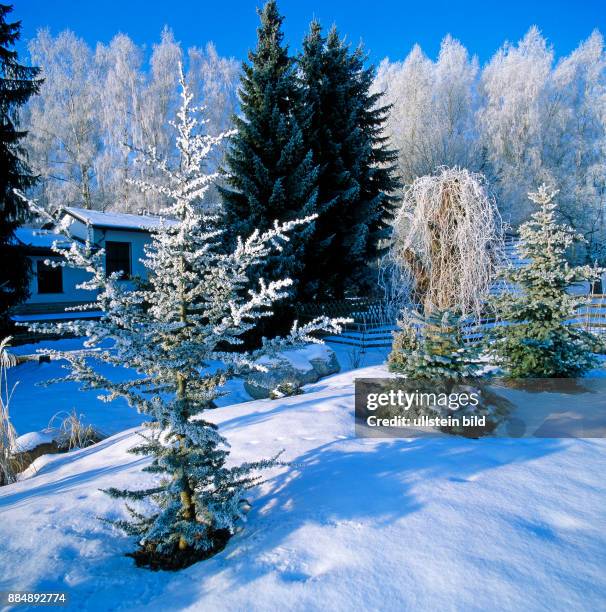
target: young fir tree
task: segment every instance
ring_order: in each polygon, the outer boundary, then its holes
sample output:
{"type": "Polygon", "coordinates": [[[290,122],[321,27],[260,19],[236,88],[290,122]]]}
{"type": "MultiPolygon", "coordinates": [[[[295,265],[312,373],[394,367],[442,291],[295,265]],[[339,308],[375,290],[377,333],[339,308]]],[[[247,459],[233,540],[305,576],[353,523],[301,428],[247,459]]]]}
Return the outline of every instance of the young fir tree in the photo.
{"type": "MultiPolygon", "coordinates": [[[[241,115],[234,118],[236,134],[232,137],[225,161],[225,185],[220,188],[222,199],[225,223],[232,239],[239,235],[247,235],[256,229],[263,231],[272,227],[275,220],[283,222],[315,213],[317,170],[312,161],[312,155],[305,143],[296,110],[301,103],[301,94],[295,74],[295,64],[283,42],[282,18],[274,0],[269,0],[260,13],[261,24],[257,31],[258,38],[256,50],[249,52],[249,63],[244,63],[240,91],[241,115]]],[[[288,276],[297,277],[302,268],[302,258],[306,240],[313,228],[313,223],[303,228],[280,253],[268,258],[258,273],[268,280],[288,276]]],[[[296,280],[289,290],[291,301],[295,301],[300,284],[296,280]]]]}
{"type": "Polygon", "coordinates": [[[407,328],[409,340],[406,344],[406,351],[394,349],[388,359],[390,371],[402,374],[411,379],[437,379],[448,382],[477,377],[481,368],[479,348],[463,342],[462,318],[451,310],[435,310],[423,317],[418,317],[414,324],[419,331],[418,338],[410,338],[411,327],[407,328]]]}
{"type": "Polygon", "coordinates": [[[20,36],[20,21],[8,23],[6,19],[13,7],[0,4],[0,261],[4,262],[0,269],[0,325],[6,322],[5,317],[9,308],[28,297],[28,289],[29,263],[27,258],[20,250],[15,248],[15,230],[27,218],[27,208],[24,202],[14,193],[14,189],[26,189],[32,186],[35,180],[25,160],[25,155],[20,143],[27,133],[18,129],[18,110],[39,89],[41,81],[36,78],[40,69],[25,66],[19,63],[17,52],[12,48],[20,36]]]}
{"type": "Polygon", "coordinates": [[[491,348],[497,360],[511,377],[568,377],[581,376],[595,365],[593,351],[597,339],[591,334],[572,325],[571,321],[575,316],[577,308],[586,301],[585,297],[571,294],[566,289],[575,281],[595,279],[601,273],[600,269],[589,266],[571,266],[566,259],[566,251],[576,241],[582,241],[583,237],[568,226],[556,222],[556,204],[553,199],[557,192],[551,192],[543,184],[536,193],[529,194],[529,198],[539,206],[529,221],[520,227],[521,244],[518,248],[520,256],[530,262],[521,268],[511,268],[504,273],[505,279],[512,285],[512,289],[496,297],[493,306],[500,319],[507,324],[493,328],[491,348]]]}
{"type": "Polygon", "coordinates": [[[304,93],[301,113],[306,143],[312,150],[314,163],[319,166],[318,189],[318,215],[313,236],[314,248],[306,251],[301,285],[307,299],[341,299],[346,294],[368,293],[374,285],[372,266],[381,253],[380,242],[388,236],[388,224],[398,182],[394,174],[397,152],[388,149],[384,129],[389,108],[380,104],[381,94],[370,94],[374,73],[373,67],[365,67],[366,57],[361,47],[351,51],[345,40],[340,38],[335,26],[324,38],[319,22],[313,21],[303,43],[303,51],[299,58],[301,84],[304,93]]]}
{"type": "Polygon", "coordinates": [[[165,220],[153,234],[143,262],[149,276],[143,285],[125,286],[118,272],[106,277],[103,268],[103,251],[75,242],[67,252],[56,248],[66,259],[67,265],[89,270],[92,278],[81,286],[98,292],[94,308],[104,311],[99,321],[84,320],[35,326],[40,331],[86,336],[86,351],[56,354],[69,362],[71,372],[66,379],[81,383],[84,389],[104,389],[107,402],[122,396],[153,421],[152,433],[131,451],[154,458],[145,470],[163,477],[157,484],[138,490],[109,489],[108,494],[134,502],[150,499],[156,510],[147,513],[128,506],[133,519],[116,523],[139,540],[140,548],[133,554],[138,564],[154,568],[177,569],[210,555],[222,547],[245,513],[245,490],[259,480],[254,470],[274,464],[276,458],[227,468],[228,446],[215,425],[204,418],[204,411],[212,408],[224,382],[242,368],[253,367],[261,355],[313,339],[309,334],[320,329],[338,331],[338,321],[321,318],[299,328],[295,323],[288,337],[265,340],[262,348],[247,353],[239,350],[242,335],[253,327],[284,294],[291,280],[259,281],[257,290],[249,288],[248,276],[271,252],[289,241],[286,234],[310,220],[294,220],[261,232],[255,229],[247,239],[238,239],[234,250],[226,254],[216,219],[199,213],[199,205],[216,176],[203,173],[204,162],[214,146],[223,138],[200,134],[191,95],[181,75],[182,102],[175,125],[180,159],[176,169],[154,158],[152,148],[147,159],[167,179],[161,183],[136,182],[143,190],[164,195],[170,203],[161,213],[165,220]],[[99,361],[131,369],[137,375],[118,383],[102,375],[96,367],[99,361]],[[224,368],[209,374],[208,363],[222,361],[224,368]]]}

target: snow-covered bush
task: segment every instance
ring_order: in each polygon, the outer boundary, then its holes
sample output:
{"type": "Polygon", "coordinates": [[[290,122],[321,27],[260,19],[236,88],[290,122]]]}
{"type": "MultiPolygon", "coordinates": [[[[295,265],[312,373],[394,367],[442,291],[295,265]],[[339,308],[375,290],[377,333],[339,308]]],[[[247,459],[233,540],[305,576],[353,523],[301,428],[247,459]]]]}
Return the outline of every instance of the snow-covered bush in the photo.
{"type": "MultiPolygon", "coordinates": [[[[462,317],[450,311],[435,311],[425,317],[419,317],[414,326],[409,322],[401,333],[396,335],[393,350],[389,358],[389,369],[410,381],[409,392],[420,391],[430,394],[475,393],[478,398],[477,402],[453,408],[442,405],[416,404],[407,409],[407,417],[415,419],[420,416],[435,417],[454,417],[453,423],[460,423],[462,417],[485,417],[482,425],[469,427],[456,424],[439,427],[443,432],[471,437],[479,437],[493,431],[508,412],[511,406],[508,401],[490,389],[483,381],[481,346],[464,342],[462,317]]],[[[398,388],[408,384],[398,376],[398,388]]],[[[390,414],[381,416],[394,416],[390,414]]]]}
{"type": "Polygon", "coordinates": [[[498,316],[505,324],[493,328],[491,349],[497,362],[513,377],[568,377],[581,376],[596,364],[593,352],[598,343],[592,334],[576,327],[571,322],[579,306],[587,301],[585,297],[569,293],[567,289],[575,281],[596,279],[602,273],[600,268],[588,266],[570,266],[565,253],[574,242],[584,239],[569,226],[556,221],[556,204],[553,199],[556,194],[543,185],[534,193],[529,193],[529,199],[540,207],[520,229],[521,244],[518,248],[521,257],[530,261],[524,267],[507,269],[503,274],[511,289],[499,295],[492,302],[498,316]]]}
{"type": "Polygon", "coordinates": [[[408,346],[401,356],[396,355],[390,356],[389,363],[390,370],[402,374],[411,379],[439,379],[445,381],[455,381],[478,376],[481,366],[479,362],[479,348],[463,342],[462,317],[448,310],[436,310],[427,316],[418,318],[416,322],[419,330],[419,338],[412,338],[412,331],[407,331],[405,336],[408,346]]]}
{"type": "Polygon", "coordinates": [[[273,400],[280,399],[284,397],[288,397],[303,394],[304,392],[302,386],[300,382],[296,380],[290,381],[288,380],[281,383],[275,388],[270,391],[269,398],[273,400]]]}
{"type": "Polygon", "coordinates": [[[288,239],[288,233],[310,219],[292,221],[238,240],[234,250],[226,254],[216,218],[201,214],[199,206],[216,176],[204,172],[206,158],[225,134],[213,137],[200,133],[196,109],[191,106],[192,96],[181,74],[181,105],[174,125],[179,159],[175,168],[157,157],[151,147],[144,159],[165,178],[158,183],[135,182],[143,191],[161,195],[171,203],[161,213],[165,220],[153,234],[143,262],[149,276],[142,283],[123,283],[118,272],[105,276],[102,250],[75,243],[65,255],[66,265],[86,269],[92,277],[81,287],[98,292],[92,308],[104,311],[99,321],[85,319],[34,326],[35,330],[86,336],[84,352],[51,353],[68,361],[70,372],[64,380],[78,381],[84,389],[99,389],[107,401],[122,397],[153,420],[150,432],[132,452],[154,458],[144,470],[162,477],[155,485],[139,490],[108,489],[111,496],[132,501],[151,501],[142,512],[128,505],[132,520],[117,521],[117,525],[138,538],[139,548],[133,555],[138,564],[154,568],[177,569],[213,554],[222,547],[246,513],[245,491],[260,479],[255,470],[276,464],[276,458],[227,468],[227,443],[214,424],[204,418],[204,410],[211,409],[225,382],[243,368],[261,368],[257,361],[261,356],[301,343],[318,342],[311,334],[320,330],[339,333],[339,321],[322,317],[300,327],[295,323],[288,337],[264,339],[262,348],[244,353],[241,336],[268,314],[273,303],[282,298],[292,281],[286,279],[269,282],[259,279],[258,288],[249,287],[248,274],[288,239]],[[129,380],[117,382],[99,372],[98,362],[124,367],[136,372],[129,380]],[[207,365],[211,362],[222,362],[223,368],[211,372],[207,365]]]}

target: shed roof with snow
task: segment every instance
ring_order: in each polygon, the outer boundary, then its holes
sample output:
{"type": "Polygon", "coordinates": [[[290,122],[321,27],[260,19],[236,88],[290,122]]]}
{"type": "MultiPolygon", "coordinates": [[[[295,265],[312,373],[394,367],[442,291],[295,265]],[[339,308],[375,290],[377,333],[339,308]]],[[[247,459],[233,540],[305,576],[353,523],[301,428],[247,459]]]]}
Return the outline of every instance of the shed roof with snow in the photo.
{"type": "Polygon", "coordinates": [[[150,232],[160,228],[163,224],[170,225],[176,222],[158,216],[150,215],[140,215],[125,213],[105,212],[74,207],[64,207],[61,211],[88,225],[102,229],[118,229],[122,230],[150,232]]]}
{"type": "Polygon", "coordinates": [[[55,242],[61,247],[70,248],[70,241],[63,235],[47,229],[42,229],[27,227],[20,227],[15,230],[15,236],[18,245],[26,248],[29,253],[39,253],[43,254],[52,252],[52,247],[55,242]]]}

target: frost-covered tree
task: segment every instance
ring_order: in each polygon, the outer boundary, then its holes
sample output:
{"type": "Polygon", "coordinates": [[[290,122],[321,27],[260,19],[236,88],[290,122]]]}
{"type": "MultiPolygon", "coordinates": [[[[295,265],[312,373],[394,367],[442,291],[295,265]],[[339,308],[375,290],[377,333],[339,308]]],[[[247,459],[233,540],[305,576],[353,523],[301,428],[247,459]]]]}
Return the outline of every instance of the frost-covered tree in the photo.
{"type": "Polygon", "coordinates": [[[389,359],[391,369],[412,377],[457,378],[474,376],[477,369],[478,350],[463,343],[464,327],[480,319],[490,287],[494,281],[501,258],[503,229],[494,199],[489,196],[485,179],[465,169],[443,168],[437,174],[416,179],[405,193],[404,203],[395,220],[391,247],[385,262],[384,279],[394,293],[399,290],[408,304],[400,314],[399,330],[395,335],[393,349],[389,359]]]}
{"type": "Polygon", "coordinates": [[[535,26],[516,46],[508,44],[498,51],[484,70],[482,76],[483,103],[478,116],[481,140],[488,154],[492,175],[497,178],[495,186],[501,209],[514,224],[525,219],[531,209],[522,203],[527,201],[525,194],[535,185],[543,182],[557,185],[561,192],[558,214],[587,238],[585,253],[586,261],[591,262],[596,256],[603,256],[597,247],[604,237],[603,210],[606,185],[603,158],[606,147],[606,55],[602,36],[596,31],[567,57],[554,64],[554,51],[535,26]]]}
{"type": "MultiPolygon", "coordinates": [[[[184,53],[169,29],[165,28],[158,43],[154,45],[147,64],[145,49],[136,45],[126,34],[118,34],[107,44],[98,43],[94,50],[68,30],[54,37],[47,31],[40,32],[30,44],[30,54],[38,60],[48,77],[38,99],[30,103],[23,114],[23,123],[31,132],[25,143],[32,165],[42,179],[31,195],[48,209],[71,205],[135,212],[142,210],[156,211],[166,203],[163,196],[142,194],[128,180],[139,178],[158,178],[153,167],[137,165],[135,152],[153,144],[158,156],[176,159],[178,155],[167,127],[178,107],[178,90],[177,67],[184,53]]],[[[216,136],[226,129],[237,104],[237,62],[220,57],[210,43],[204,50],[189,48],[187,77],[197,102],[207,107],[208,133],[216,136]]],[[[213,173],[224,156],[224,142],[217,145],[207,160],[208,172],[213,173]]],[[[216,200],[213,186],[206,195],[206,207],[216,200]]]]}
{"type": "Polygon", "coordinates": [[[432,61],[416,45],[403,62],[381,62],[375,81],[375,89],[385,92],[385,100],[392,104],[387,129],[393,143],[399,150],[399,170],[406,185],[419,176],[434,173],[439,166],[460,166],[485,175],[493,188],[502,216],[515,227],[532,212],[525,194],[536,185],[543,182],[559,186],[561,197],[558,214],[588,239],[581,255],[589,262],[605,256],[600,248],[606,232],[603,215],[606,192],[603,158],[606,145],[606,57],[602,35],[596,31],[568,56],[555,62],[553,49],[534,26],[517,44],[505,43],[481,70],[459,42],[447,36],[443,41],[438,60],[432,61]]]}
{"type": "MultiPolygon", "coordinates": [[[[237,93],[240,76],[240,63],[233,58],[220,57],[213,43],[209,43],[202,49],[195,47],[188,49],[188,63],[187,80],[195,99],[201,101],[205,107],[205,115],[208,121],[207,128],[209,134],[216,135],[231,128],[233,116],[239,112],[239,102],[237,93]]],[[[227,142],[220,142],[210,154],[207,163],[209,172],[215,172],[222,166],[227,149],[227,142]]],[[[212,210],[220,200],[219,192],[213,184],[206,195],[204,205],[212,210]]]]}
{"type": "Polygon", "coordinates": [[[548,143],[548,149],[544,155],[553,181],[559,187],[558,208],[561,217],[583,234],[586,241],[583,249],[586,263],[591,263],[597,259],[606,264],[606,229],[604,215],[606,200],[606,100],[606,52],[603,36],[595,30],[591,36],[569,55],[561,60],[553,71],[550,89],[550,121],[543,120],[544,142],[548,143]]]}
{"type": "Polygon", "coordinates": [[[542,149],[545,144],[541,139],[546,124],[554,110],[548,99],[548,87],[553,61],[553,51],[537,28],[533,27],[517,45],[505,44],[493,57],[482,73],[482,86],[483,103],[478,116],[481,139],[489,157],[493,174],[500,178],[495,185],[501,209],[514,224],[524,220],[530,210],[527,204],[526,194],[531,186],[549,178],[545,173],[542,149]]]}
{"type": "Polygon", "coordinates": [[[35,177],[28,165],[22,142],[26,134],[20,127],[18,111],[38,90],[41,84],[38,79],[39,69],[21,64],[14,46],[20,35],[20,22],[7,22],[7,16],[13,8],[0,3],[0,259],[2,263],[0,271],[0,327],[6,323],[6,315],[9,308],[27,298],[29,285],[29,260],[22,252],[14,248],[15,229],[27,219],[27,209],[14,192],[14,189],[27,189],[35,183],[35,177]]]}
{"type": "Polygon", "coordinates": [[[497,360],[511,377],[572,377],[582,375],[595,365],[594,349],[596,345],[595,336],[571,324],[578,307],[586,301],[586,297],[570,294],[567,290],[574,281],[591,280],[601,273],[601,269],[588,266],[570,266],[565,254],[575,241],[580,241],[584,238],[569,226],[556,222],[556,203],[552,200],[556,194],[543,185],[529,197],[539,208],[520,229],[521,244],[518,248],[521,257],[530,261],[524,267],[508,269],[504,274],[512,289],[497,296],[493,303],[497,315],[505,324],[494,327],[490,347],[497,360]]]}
{"type": "MultiPolygon", "coordinates": [[[[257,44],[255,50],[249,53],[249,63],[244,63],[240,90],[241,116],[234,118],[236,133],[231,139],[225,166],[225,184],[221,189],[224,219],[233,240],[238,235],[247,234],[256,229],[263,231],[271,227],[276,219],[284,221],[315,213],[317,197],[317,170],[305,141],[297,112],[301,103],[301,91],[295,75],[295,63],[283,41],[282,22],[275,0],[269,0],[259,13],[261,23],[257,31],[257,44]]],[[[259,273],[268,279],[298,275],[302,268],[306,240],[313,229],[313,224],[301,230],[289,246],[280,253],[269,259],[259,273]]],[[[272,321],[272,327],[284,325],[284,312],[272,321]]],[[[291,290],[290,303],[297,298],[299,286],[295,285],[291,290]]]]}
{"type": "Polygon", "coordinates": [[[416,44],[403,62],[389,62],[386,58],[379,66],[374,84],[374,90],[384,92],[384,99],[390,106],[386,130],[394,147],[398,149],[398,169],[404,184],[409,184],[416,178],[433,173],[441,166],[460,166],[476,172],[485,171],[484,156],[478,139],[475,115],[480,101],[478,94],[479,69],[477,58],[471,57],[459,41],[447,35],[442,42],[438,58],[435,62],[428,58],[416,44]]]}
{"type": "Polygon", "coordinates": [[[395,219],[390,250],[384,264],[384,281],[393,292],[393,286],[406,295],[410,294],[412,304],[426,314],[436,311],[455,311],[465,316],[479,317],[484,307],[484,303],[500,262],[503,240],[503,229],[496,203],[489,193],[484,177],[464,169],[442,168],[435,174],[418,178],[406,190],[402,206],[395,219]]]}
{"type": "Polygon", "coordinates": [[[108,45],[98,44],[95,53],[94,59],[99,71],[100,87],[97,112],[100,125],[101,148],[95,160],[97,184],[104,206],[116,210],[133,212],[146,207],[145,199],[128,180],[140,177],[140,173],[133,163],[133,150],[144,147],[143,116],[147,110],[143,102],[144,75],[142,71],[143,63],[143,52],[127,35],[117,34],[108,45]]]}
{"type": "Polygon", "coordinates": [[[430,314],[411,319],[418,331],[413,343],[407,346],[405,350],[394,350],[389,357],[389,369],[412,379],[439,379],[443,381],[452,381],[477,377],[481,369],[479,347],[463,342],[464,322],[461,316],[450,310],[434,310],[430,314]]]}
{"type": "Polygon", "coordinates": [[[161,212],[164,220],[153,236],[143,261],[149,275],[143,284],[126,287],[117,272],[107,277],[103,269],[103,251],[75,243],[69,251],[61,251],[68,265],[86,269],[92,276],[82,287],[98,292],[94,307],[104,312],[98,321],[82,320],[35,327],[39,330],[87,337],[84,352],[56,354],[68,361],[71,371],[66,379],[79,382],[85,388],[102,390],[107,401],[122,397],[153,420],[152,432],[132,451],[153,458],[146,471],[162,477],[158,482],[139,490],[108,489],[111,496],[134,503],[147,499],[146,509],[138,510],[130,506],[131,520],[118,521],[118,526],[138,538],[140,547],[133,555],[139,565],[168,569],[184,567],[221,549],[245,513],[245,491],[258,481],[257,469],[275,464],[275,458],[228,468],[227,443],[214,424],[204,417],[226,381],[242,368],[253,368],[261,355],[314,339],[309,335],[318,330],[339,330],[338,321],[322,318],[300,327],[295,323],[287,337],[264,340],[262,348],[248,353],[241,350],[241,336],[255,326],[277,300],[283,298],[291,279],[259,280],[256,288],[249,287],[249,272],[288,241],[288,233],[311,219],[295,220],[238,239],[233,251],[225,252],[217,219],[200,213],[198,204],[216,177],[204,171],[205,158],[225,134],[214,136],[202,134],[189,89],[181,75],[181,103],[174,126],[179,157],[175,164],[157,159],[151,146],[146,162],[155,165],[164,179],[157,182],[136,181],[140,189],[164,195],[169,203],[161,212]],[[128,368],[137,375],[118,383],[105,376],[95,366],[100,362],[128,368]],[[224,364],[220,370],[210,370],[210,361],[224,364]]]}
{"type": "Polygon", "coordinates": [[[165,27],[161,34],[161,41],[154,45],[150,61],[150,74],[143,91],[143,103],[144,111],[142,119],[142,129],[144,139],[148,146],[155,147],[156,155],[162,158],[174,158],[178,153],[174,150],[171,134],[166,128],[170,121],[174,119],[179,103],[178,82],[178,67],[182,62],[182,50],[179,44],[174,40],[174,36],[171,30],[165,27]]]}
{"type": "Polygon", "coordinates": [[[29,131],[28,146],[33,171],[40,176],[40,188],[39,199],[48,209],[71,204],[88,208],[103,207],[97,196],[95,162],[101,146],[99,123],[99,76],[91,50],[84,41],[66,30],[53,39],[48,30],[42,30],[29,44],[31,59],[41,66],[44,82],[37,97],[33,98],[28,108],[29,114],[26,123],[29,131]]]}
{"type": "Polygon", "coordinates": [[[299,57],[299,73],[303,94],[300,112],[305,140],[313,154],[313,161],[318,167],[317,220],[312,238],[313,247],[305,250],[301,284],[303,297],[308,301],[320,299],[341,299],[347,294],[368,294],[376,284],[376,271],[373,267],[388,236],[388,221],[392,215],[394,193],[399,184],[395,177],[394,164],[397,153],[386,146],[386,138],[383,131],[388,109],[382,102],[382,94],[370,92],[375,68],[365,66],[366,56],[361,46],[352,50],[334,26],[324,37],[319,22],[313,21],[303,44],[303,50],[299,57]]]}

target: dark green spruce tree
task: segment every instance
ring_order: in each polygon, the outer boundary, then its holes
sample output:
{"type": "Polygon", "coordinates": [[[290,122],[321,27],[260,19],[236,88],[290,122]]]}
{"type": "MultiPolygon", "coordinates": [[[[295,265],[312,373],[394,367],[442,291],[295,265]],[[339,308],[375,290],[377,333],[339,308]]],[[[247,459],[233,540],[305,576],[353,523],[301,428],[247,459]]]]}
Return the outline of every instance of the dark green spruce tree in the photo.
{"type": "MultiPolygon", "coordinates": [[[[272,227],[275,220],[288,221],[315,213],[317,187],[317,170],[313,163],[311,153],[305,145],[303,131],[296,111],[301,103],[295,63],[283,41],[282,18],[274,0],[269,0],[259,13],[261,24],[257,31],[258,38],[256,50],[249,52],[249,61],[244,63],[240,92],[242,116],[235,119],[236,134],[232,137],[225,164],[225,185],[220,189],[225,222],[233,243],[237,236],[249,236],[255,230],[264,231],[272,227]]],[[[313,227],[313,223],[293,237],[281,252],[269,258],[254,274],[268,281],[286,277],[292,278],[294,283],[290,291],[290,298],[263,327],[271,326],[275,332],[280,330],[293,317],[287,311],[288,305],[299,299],[300,285],[297,281],[301,273],[305,243],[313,227]]]]}
{"type": "Polygon", "coordinates": [[[12,10],[11,6],[0,4],[0,262],[0,326],[6,325],[8,309],[28,297],[29,262],[25,255],[15,248],[15,231],[27,218],[27,209],[25,203],[14,193],[13,189],[26,190],[36,181],[27,164],[21,142],[27,132],[19,130],[18,111],[39,88],[41,81],[36,78],[40,69],[25,66],[19,63],[17,53],[13,48],[20,35],[21,22],[7,22],[7,16],[12,10]]]}
{"type": "Polygon", "coordinates": [[[366,66],[366,56],[361,46],[351,50],[334,26],[324,38],[319,22],[313,21],[303,43],[303,51],[299,58],[301,87],[305,104],[301,109],[306,143],[313,153],[313,162],[319,166],[317,219],[313,237],[314,248],[306,250],[303,274],[300,281],[307,300],[343,298],[346,294],[366,294],[374,285],[373,264],[381,254],[381,240],[388,237],[388,224],[398,182],[395,173],[396,152],[388,148],[383,129],[389,107],[380,105],[381,94],[371,93],[374,69],[366,66]]]}

